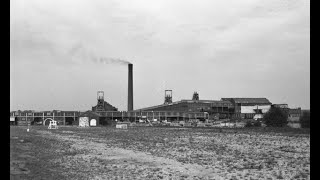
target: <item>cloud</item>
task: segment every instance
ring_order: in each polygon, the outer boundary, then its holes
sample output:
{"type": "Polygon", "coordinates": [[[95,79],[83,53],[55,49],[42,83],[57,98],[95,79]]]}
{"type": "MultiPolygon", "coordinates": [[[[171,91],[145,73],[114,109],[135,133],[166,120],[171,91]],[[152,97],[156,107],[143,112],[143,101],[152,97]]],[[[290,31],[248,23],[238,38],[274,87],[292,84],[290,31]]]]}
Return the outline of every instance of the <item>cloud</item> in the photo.
{"type": "MultiPolygon", "coordinates": [[[[75,1],[12,0],[10,8],[10,62],[14,67],[12,88],[23,87],[26,77],[42,82],[54,77],[45,72],[48,67],[59,70],[59,74],[56,78],[68,78],[74,83],[67,87],[74,90],[80,89],[84,78],[91,79],[96,79],[101,76],[118,89],[122,88],[116,80],[110,76],[103,74],[111,71],[115,73],[124,67],[111,66],[111,63],[120,65],[132,62],[135,66],[135,96],[139,98],[139,102],[134,106],[153,105],[160,97],[152,92],[146,99],[144,86],[148,86],[158,92],[162,91],[159,85],[151,85],[147,82],[160,82],[165,81],[169,87],[178,90],[176,97],[189,97],[194,90],[190,90],[190,82],[197,82],[197,88],[206,90],[210,92],[217,91],[217,84],[222,84],[220,93],[229,93],[235,95],[233,90],[226,86],[237,87],[241,85],[245,89],[236,93],[250,92],[255,94],[254,90],[244,90],[260,80],[274,80],[278,76],[284,76],[288,78],[296,74],[300,74],[302,78],[296,83],[303,83],[308,77],[310,63],[309,62],[309,2],[302,0],[265,1],[261,0],[220,0],[215,1],[207,0],[197,1],[193,0],[159,1],[141,0],[105,1],[75,1]],[[80,78],[76,75],[83,72],[87,73],[80,78]],[[207,83],[215,80],[214,84],[207,83]],[[286,72],[280,71],[286,68],[286,72]]],[[[309,90],[305,88],[291,92],[297,96],[309,90]]],[[[123,98],[123,94],[114,92],[113,101],[123,98]]],[[[87,91],[79,92],[84,97],[88,91],[95,92],[94,88],[104,88],[97,86],[87,91]]],[[[15,90],[15,96],[19,96],[19,90],[15,90]]],[[[287,83],[279,79],[275,82],[287,83]]],[[[264,91],[266,97],[271,92],[264,91]]]]}
{"type": "Polygon", "coordinates": [[[84,60],[84,62],[88,63],[88,61],[91,61],[95,63],[104,64],[124,64],[122,65],[132,64],[129,61],[117,58],[105,57],[106,56],[97,55],[92,51],[91,51],[83,45],[81,44],[77,44],[71,48],[68,52],[68,54],[76,61],[74,62],[79,62],[80,59],[84,60]]]}

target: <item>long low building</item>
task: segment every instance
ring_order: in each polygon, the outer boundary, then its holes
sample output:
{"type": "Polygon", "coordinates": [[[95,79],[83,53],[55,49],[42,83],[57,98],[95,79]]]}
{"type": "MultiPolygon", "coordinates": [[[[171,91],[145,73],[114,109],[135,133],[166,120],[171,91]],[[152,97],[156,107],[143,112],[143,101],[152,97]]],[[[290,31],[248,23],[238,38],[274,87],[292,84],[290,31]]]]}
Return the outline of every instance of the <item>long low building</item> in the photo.
{"type": "Polygon", "coordinates": [[[72,125],[73,122],[78,118],[81,113],[80,111],[61,111],[57,110],[49,111],[22,111],[18,110],[20,111],[14,111],[10,112],[10,117],[15,119],[15,124],[20,125],[25,125],[29,123],[34,124],[47,124],[50,122],[45,120],[49,119],[57,120],[59,124],[68,125],[72,125]]]}
{"type": "MultiPolygon", "coordinates": [[[[172,97],[166,96],[164,104],[148,107],[127,112],[123,111],[119,111],[113,106],[104,100],[103,93],[99,92],[97,100],[97,106],[92,107],[92,111],[85,111],[89,114],[96,114],[95,120],[101,125],[108,124],[108,122],[117,119],[135,121],[140,119],[153,120],[153,119],[162,120],[184,120],[197,119],[201,120],[210,119],[241,118],[252,119],[255,115],[259,114],[259,115],[263,114],[269,110],[271,106],[271,102],[265,98],[223,98],[220,100],[199,100],[199,95],[195,92],[191,100],[182,100],[174,102],[170,101],[172,97]]],[[[85,112],[75,111],[64,111],[55,110],[51,111],[43,111],[39,112],[33,111],[21,111],[11,112],[9,116],[14,117],[19,124],[23,124],[30,122],[41,124],[41,123],[45,124],[49,122],[47,119],[55,119],[59,124],[66,125],[74,125],[85,112]]]]}
{"type": "Polygon", "coordinates": [[[111,121],[118,120],[122,120],[137,121],[140,119],[148,120],[152,120],[156,119],[160,121],[165,120],[179,120],[202,119],[208,119],[209,117],[208,112],[193,112],[171,111],[129,111],[131,112],[123,111],[102,111],[98,112],[88,111],[84,112],[76,111],[63,111],[55,112],[57,111],[30,112],[18,111],[10,112],[10,117],[15,119],[18,125],[26,125],[29,123],[34,124],[32,123],[38,124],[36,123],[47,125],[50,119],[56,120],[60,125],[78,125],[79,117],[84,117],[88,116],[89,120],[93,119],[97,120],[98,125],[105,125],[110,124],[111,121]]]}
{"type": "Polygon", "coordinates": [[[229,114],[234,112],[234,107],[232,103],[228,101],[207,100],[180,100],[182,101],[173,102],[169,104],[163,104],[135,110],[135,112],[144,111],[172,111],[193,112],[208,112],[210,116],[211,115],[217,113],[225,114],[229,114]]]}
{"type": "Polygon", "coordinates": [[[207,112],[212,119],[220,118],[241,118],[250,119],[254,118],[258,114],[260,118],[264,113],[268,112],[271,107],[272,103],[266,98],[221,98],[221,100],[199,100],[199,95],[195,92],[191,100],[182,100],[174,102],[170,100],[168,102],[168,97],[165,98],[165,103],[158,105],[135,110],[136,111],[170,111],[175,112],[173,111],[192,112],[207,112]]]}
{"type": "Polygon", "coordinates": [[[281,108],[289,112],[288,115],[289,120],[293,123],[298,123],[302,109],[290,110],[287,104],[273,104],[266,98],[222,98],[219,100],[200,100],[197,92],[194,93],[191,100],[183,100],[172,102],[172,96],[166,94],[164,104],[128,111],[118,111],[118,109],[104,100],[104,94],[98,91],[97,105],[93,107],[91,111],[79,112],[81,111],[61,111],[57,110],[36,112],[37,111],[16,111],[10,112],[10,121],[15,120],[16,124],[24,125],[29,123],[38,124],[47,124],[49,123],[48,119],[54,119],[61,125],[78,125],[80,117],[89,121],[94,120],[97,125],[106,125],[115,120],[128,120],[132,122],[142,120],[152,120],[185,121],[197,119],[203,121],[207,119],[215,120],[220,119],[255,119],[262,118],[265,113],[269,111],[272,106],[281,108]]]}

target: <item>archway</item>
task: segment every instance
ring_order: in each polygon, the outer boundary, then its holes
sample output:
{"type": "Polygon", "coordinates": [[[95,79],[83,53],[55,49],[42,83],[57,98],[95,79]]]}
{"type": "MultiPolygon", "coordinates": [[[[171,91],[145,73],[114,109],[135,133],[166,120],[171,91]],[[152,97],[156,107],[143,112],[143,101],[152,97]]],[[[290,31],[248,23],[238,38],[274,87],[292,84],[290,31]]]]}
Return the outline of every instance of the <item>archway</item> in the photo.
{"type": "Polygon", "coordinates": [[[47,125],[48,126],[49,125],[51,120],[55,120],[51,118],[47,118],[43,121],[43,125],[47,125]]]}
{"type": "Polygon", "coordinates": [[[96,126],[97,124],[96,119],[91,119],[90,122],[90,126],[96,126]]]}

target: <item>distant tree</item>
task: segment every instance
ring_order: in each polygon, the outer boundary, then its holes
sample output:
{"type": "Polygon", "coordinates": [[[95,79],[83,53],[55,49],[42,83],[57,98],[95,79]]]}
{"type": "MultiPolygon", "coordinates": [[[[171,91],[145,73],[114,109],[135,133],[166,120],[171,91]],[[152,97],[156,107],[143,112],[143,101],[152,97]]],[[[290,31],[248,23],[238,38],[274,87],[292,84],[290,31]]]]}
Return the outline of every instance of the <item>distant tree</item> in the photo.
{"type": "Polygon", "coordinates": [[[288,122],[288,116],[287,112],[284,111],[280,108],[276,107],[272,107],[266,114],[264,114],[263,120],[266,125],[270,127],[284,127],[288,122]]]}
{"type": "Polygon", "coordinates": [[[310,128],[310,111],[303,111],[301,116],[300,119],[300,123],[302,128],[310,128]]]}

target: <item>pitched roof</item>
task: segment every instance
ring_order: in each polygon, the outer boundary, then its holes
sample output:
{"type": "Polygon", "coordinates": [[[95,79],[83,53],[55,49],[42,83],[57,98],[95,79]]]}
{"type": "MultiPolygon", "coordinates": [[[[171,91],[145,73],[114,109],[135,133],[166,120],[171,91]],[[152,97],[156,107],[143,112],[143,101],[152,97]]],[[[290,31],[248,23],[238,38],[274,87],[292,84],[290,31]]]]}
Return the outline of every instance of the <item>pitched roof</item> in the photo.
{"type": "Polygon", "coordinates": [[[99,114],[89,110],[87,111],[82,113],[78,116],[89,116],[87,115],[92,116],[100,117],[100,115],[99,114]]]}
{"type": "Polygon", "coordinates": [[[180,102],[180,103],[184,102],[191,103],[208,103],[208,104],[212,103],[223,104],[221,103],[231,104],[230,101],[218,100],[182,100],[178,102],[180,102]]]}
{"type": "Polygon", "coordinates": [[[248,104],[271,104],[269,105],[273,104],[266,98],[222,98],[222,100],[232,100],[230,99],[234,100],[235,103],[248,104]]]}
{"type": "MultiPolygon", "coordinates": [[[[114,109],[116,112],[118,109],[106,101],[104,101],[104,110],[107,111],[111,111],[109,110],[114,109]]],[[[96,105],[94,106],[92,107],[95,108],[98,106],[96,105]]]]}
{"type": "Polygon", "coordinates": [[[178,104],[183,103],[204,103],[213,104],[211,103],[220,104],[230,104],[232,107],[232,103],[228,101],[214,100],[179,100],[181,101],[177,101],[169,104],[164,104],[153,106],[148,107],[135,110],[133,111],[145,111],[151,109],[159,108],[161,107],[165,107],[178,104]]]}
{"type": "Polygon", "coordinates": [[[164,104],[153,106],[148,107],[134,110],[132,111],[145,111],[151,109],[163,107],[168,106],[170,106],[174,104],[177,104],[181,101],[176,101],[178,102],[174,102],[169,104],[164,104]]]}

